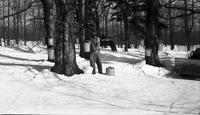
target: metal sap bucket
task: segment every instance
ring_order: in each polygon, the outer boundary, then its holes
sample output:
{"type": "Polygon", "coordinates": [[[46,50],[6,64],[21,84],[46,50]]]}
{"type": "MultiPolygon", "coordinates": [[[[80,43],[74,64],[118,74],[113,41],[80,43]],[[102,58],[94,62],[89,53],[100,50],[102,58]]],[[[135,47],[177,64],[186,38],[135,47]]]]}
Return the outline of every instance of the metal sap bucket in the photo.
{"type": "Polygon", "coordinates": [[[146,49],[145,52],[145,56],[149,56],[150,58],[152,51],[151,49],[146,49]]]}
{"type": "Polygon", "coordinates": [[[48,49],[48,59],[51,60],[55,60],[55,54],[54,51],[55,53],[54,49],[48,49]]]}
{"type": "Polygon", "coordinates": [[[52,38],[48,38],[48,45],[53,46],[54,44],[54,39],[52,38]]]}
{"type": "Polygon", "coordinates": [[[114,67],[107,67],[106,70],[106,75],[113,76],[115,76],[115,71],[114,67]]]}
{"type": "Polygon", "coordinates": [[[90,52],[90,47],[91,41],[84,41],[84,52],[90,52]]]}
{"type": "Polygon", "coordinates": [[[4,39],[2,37],[0,41],[1,43],[0,42],[1,46],[5,46],[4,41],[4,39]]]}

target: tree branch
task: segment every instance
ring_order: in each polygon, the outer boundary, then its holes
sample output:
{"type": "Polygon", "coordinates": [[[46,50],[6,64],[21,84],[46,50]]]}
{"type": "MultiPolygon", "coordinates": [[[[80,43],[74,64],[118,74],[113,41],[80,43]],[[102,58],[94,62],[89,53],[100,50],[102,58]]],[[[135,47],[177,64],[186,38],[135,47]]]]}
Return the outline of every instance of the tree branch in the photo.
{"type": "Polygon", "coordinates": [[[31,7],[34,2],[33,0],[32,3],[31,1],[25,9],[22,9],[15,13],[4,16],[0,18],[0,20],[6,19],[6,18],[17,15],[26,11],[31,8],[31,7]]]}

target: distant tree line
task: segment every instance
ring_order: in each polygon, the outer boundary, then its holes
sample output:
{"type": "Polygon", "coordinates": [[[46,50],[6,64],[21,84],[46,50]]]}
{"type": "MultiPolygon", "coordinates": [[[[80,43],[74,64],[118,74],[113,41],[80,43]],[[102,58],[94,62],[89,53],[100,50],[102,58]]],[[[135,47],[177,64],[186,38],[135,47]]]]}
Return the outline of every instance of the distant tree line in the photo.
{"type": "Polygon", "coordinates": [[[43,7],[39,0],[31,1],[33,0],[0,0],[0,5],[1,3],[0,10],[0,21],[1,19],[0,25],[0,38],[3,38],[5,42],[5,45],[10,45],[10,40],[12,40],[16,43],[14,44],[19,44],[19,40],[25,41],[23,42],[26,46],[26,41],[42,41],[42,39],[44,36],[44,32],[45,32],[44,28],[43,13],[42,7],[43,7]]]}

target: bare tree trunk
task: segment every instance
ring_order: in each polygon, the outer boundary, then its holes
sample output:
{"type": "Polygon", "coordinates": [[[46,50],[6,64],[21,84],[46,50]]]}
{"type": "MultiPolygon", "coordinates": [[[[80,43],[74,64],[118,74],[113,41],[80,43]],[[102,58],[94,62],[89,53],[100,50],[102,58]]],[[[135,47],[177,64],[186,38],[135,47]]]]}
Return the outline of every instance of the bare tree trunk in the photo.
{"type": "Polygon", "coordinates": [[[100,32],[100,18],[98,12],[98,8],[101,1],[97,1],[100,2],[96,4],[96,0],[95,1],[95,10],[94,14],[95,20],[94,18],[95,22],[95,28],[96,26],[95,30],[96,28],[96,34],[98,35],[102,34],[100,32]]]}
{"type": "MultiPolygon", "coordinates": [[[[7,41],[7,45],[10,46],[10,17],[8,17],[8,32],[7,41]]],[[[8,0],[8,15],[10,15],[10,0],[8,0]]]]}
{"type": "Polygon", "coordinates": [[[120,36],[121,48],[123,48],[123,23],[121,19],[120,24],[120,28],[121,32],[120,30],[120,36]]]}
{"type": "Polygon", "coordinates": [[[41,7],[39,7],[40,5],[40,3],[38,3],[38,20],[39,18],[38,25],[39,25],[38,32],[38,40],[41,41],[43,40],[41,39],[42,37],[42,20],[40,19],[41,17],[41,7]]]}
{"type": "Polygon", "coordinates": [[[108,36],[108,18],[109,10],[108,10],[105,15],[104,18],[105,16],[105,38],[109,37],[108,36]]]}
{"type": "Polygon", "coordinates": [[[120,39],[118,37],[119,33],[118,35],[119,32],[119,25],[117,20],[116,23],[117,28],[116,26],[117,30],[117,34],[116,32],[117,35],[116,35],[118,46],[119,49],[120,47],[120,39]]]}
{"type": "Polygon", "coordinates": [[[125,49],[124,47],[125,52],[128,52],[128,40],[129,42],[128,38],[129,40],[128,35],[128,20],[126,15],[125,13],[123,18],[124,22],[124,29],[125,43],[125,49]]]}
{"type": "Polygon", "coordinates": [[[184,27],[186,35],[187,41],[187,51],[191,50],[190,49],[191,40],[190,39],[189,25],[188,16],[187,17],[188,12],[187,9],[188,5],[187,0],[184,0],[185,9],[185,13],[186,17],[184,17],[184,27]]]}
{"type": "MultiPolygon", "coordinates": [[[[1,43],[2,47],[3,45],[4,44],[5,44],[5,39],[6,39],[5,36],[6,38],[5,31],[5,19],[3,19],[3,29],[2,27],[3,31],[3,41],[4,43],[1,43]]],[[[5,0],[3,0],[3,18],[5,14],[5,0]]],[[[1,40],[1,42],[2,42],[2,41],[1,40]]]]}
{"type": "Polygon", "coordinates": [[[32,21],[32,26],[33,36],[34,38],[37,42],[38,44],[37,31],[37,27],[36,29],[37,24],[36,20],[35,17],[36,19],[35,13],[36,15],[35,10],[34,8],[32,11],[33,21],[32,19],[33,23],[32,21]]]}
{"type": "MultiPolygon", "coordinates": [[[[14,36],[13,36],[15,40],[15,43],[18,44],[19,44],[19,36],[18,32],[19,34],[18,27],[18,19],[19,15],[18,17],[19,13],[18,15],[14,15],[13,18],[13,24],[14,32],[14,36]]],[[[13,6],[14,4],[13,9],[13,13],[16,13],[18,10],[18,1],[14,0],[14,2],[13,6]]]]}
{"type": "Polygon", "coordinates": [[[103,13],[102,16],[102,25],[103,33],[101,34],[105,35],[105,18],[103,13]]]}
{"type": "Polygon", "coordinates": [[[129,40],[128,31],[129,33],[128,26],[128,20],[127,9],[125,4],[121,4],[121,9],[123,13],[122,15],[122,19],[124,24],[124,37],[125,37],[124,41],[125,45],[124,50],[126,53],[128,50],[128,44],[129,40]]]}
{"type": "MultiPolygon", "coordinates": [[[[54,52],[54,44],[55,38],[54,34],[55,30],[56,14],[56,9],[55,5],[54,0],[41,0],[42,4],[43,4],[44,18],[46,34],[45,43],[46,41],[48,51],[50,51],[54,52]],[[48,40],[49,42],[51,38],[53,41],[53,45],[48,42],[48,40]]],[[[48,61],[50,61],[54,62],[55,58],[54,57],[56,56],[53,56],[49,55],[50,53],[48,55],[48,61]]],[[[55,55],[54,53],[53,55],[55,55]]]]}
{"type": "MultiPolygon", "coordinates": [[[[55,49],[55,64],[53,68],[52,67],[52,71],[57,73],[62,74],[69,76],[76,74],[79,74],[84,72],[78,68],[76,61],[75,48],[75,41],[73,38],[73,31],[72,27],[74,18],[74,11],[73,6],[68,5],[66,6],[66,1],[64,0],[55,0],[56,9],[57,19],[56,17],[55,35],[56,40],[55,49]]],[[[68,0],[67,2],[69,3],[73,3],[73,0],[68,0]]]]}
{"type": "Polygon", "coordinates": [[[200,19],[199,21],[199,46],[200,44],[200,19]]]}
{"type": "Polygon", "coordinates": [[[81,37],[82,39],[80,43],[81,43],[80,48],[81,48],[80,51],[80,55],[82,58],[89,59],[89,52],[85,52],[84,49],[84,48],[83,44],[85,40],[90,40],[92,33],[90,33],[89,29],[91,28],[88,26],[91,26],[87,23],[92,19],[89,19],[90,15],[89,17],[89,13],[91,9],[89,5],[90,1],[88,0],[82,0],[79,2],[83,2],[80,4],[82,4],[82,8],[80,9],[82,13],[81,16],[82,20],[81,18],[82,21],[81,22],[83,26],[81,29],[82,29],[82,37],[81,37]]]}
{"type": "Polygon", "coordinates": [[[158,31],[159,31],[158,28],[158,0],[148,0],[147,5],[148,5],[147,16],[146,30],[145,47],[145,59],[147,64],[155,66],[162,66],[162,64],[160,62],[158,55],[158,34],[159,36],[158,31]]]}
{"type": "Polygon", "coordinates": [[[23,30],[23,16],[24,15],[20,14],[20,37],[23,42],[24,42],[23,39],[23,33],[24,35],[23,30]]]}
{"type": "MultiPolygon", "coordinates": [[[[105,33],[104,36],[105,34],[104,38],[108,38],[108,30],[109,22],[108,18],[110,9],[111,7],[109,5],[107,9],[104,10],[106,10],[104,15],[105,27],[105,33]]],[[[105,3],[104,5],[106,5],[105,3]]]]}
{"type": "MultiPolygon", "coordinates": [[[[193,28],[194,22],[194,14],[192,14],[192,18],[191,22],[192,22],[191,26],[189,28],[189,24],[188,9],[188,1],[186,0],[184,0],[185,10],[184,25],[184,27],[187,39],[187,51],[191,50],[190,49],[191,43],[191,35],[190,37],[193,28]]],[[[192,0],[192,9],[194,9],[194,0],[192,0]]]]}
{"type": "MultiPolygon", "coordinates": [[[[26,26],[27,28],[26,23],[27,23],[26,16],[26,12],[24,12],[24,18],[23,16],[24,20],[24,25],[23,23],[24,27],[24,36],[23,34],[24,38],[24,45],[27,45],[27,32],[26,28],[27,30],[26,26]]],[[[26,0],[24,0],[24,5],[26,5],[26,0]]]]}
{"type": "Polygon", "coordinates": [[[79,14],[78,18],[79,16],[78,22],[79,20],[79,36],[80,50],[80,55],[81,57],[85,57],[84,54],[84,46],[83,45],[85,37],[84,32],[85,31],[84,28],[84,10],[85,12],[84,8],[85,0],[80,0],[78,1],[79,5],[78,10],[78,16],[79,14]]]}
{"type": "Polygon", "coordinates": [[[84,10],[83,8],[84,12],[84,15],[83,13],[84,18],[83,22],[84,20],[84,30],[83,31],[84,35],[83,33],[84,37],[84,40],[90,40],[90,36],[91,38],[89,31],[89,27],[88,23],[89,19],[88,20],[89,15],[88,14],[90,9],[89,8],[89,0],[84,0],[84,10]]]}
{"type": "MultiPolygon", "coordinates": [[[[16,30],[16,16],[13,16],[13,24],[14,34],[13,39],[15,40],[15,44],[18,38],[17,34],[15,33],[17,33],[16,30]]],[[[12,11],[12,13],[15,13],[16,11],[16,7],[15,5],[12,11]]]]}
{"type": "MultiPolygon", "coordinates": [[[[17,38],[16,41],[17,45],[19,45],[19,24],[20,14],[17,14],[16,19],[16,34],[17,38]]],[[[20,1],[22,0],[18,0],[17,3],[17,8],[16,6],[17,12],[18,12],[20,8],[20,1]]]]}
{"type": "MultiPolygon", "coordinates": [[[[168,12],[169,18],[169,28],[170,34],[169,32],[170,36],[170,40],[171,50],[175,49],[174,48],[174,38],[173,33],[174,35],[173,31],[174,33],[173,29],[174,31],[173,27],[173,23],[174,25],[173,20],[172,18],[171,20],[172,14],[172,12],[170,8],[168,12]]],[[[171,7],[172,1],[173,0],[169,0],[170,7],[171,7]]]]}

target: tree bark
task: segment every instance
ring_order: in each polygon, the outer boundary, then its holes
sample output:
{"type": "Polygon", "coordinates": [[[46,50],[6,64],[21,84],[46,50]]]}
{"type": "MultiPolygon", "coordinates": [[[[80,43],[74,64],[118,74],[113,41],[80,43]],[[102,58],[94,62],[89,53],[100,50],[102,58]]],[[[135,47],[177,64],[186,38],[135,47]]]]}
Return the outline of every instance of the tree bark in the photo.
{"type": "Polygon", "coordinates": [[[128,40],[129,42],[128,38],[129,40],[128,33],[128,18],[125,13],[123,18],[124,22],[124,29],[125,43],[125,49],[124,47],[125,52],[128,52],[128,40]]]}
{"type": "MultiPolygon", "coordinates": [[[[8,34],[7,41],[7,45],[10,46],[10,17],[8,17],[8,34]]],[[[8,15],[10,15],[10,0],[8,0],[8,15]]]]}
{"type": "Polygon", "coordinates": [[[32,23],[32,33],[34,38],[38,43],[37,38],[37,27],[36,29],[37,24],[35,18],[36,18],[35,13],[35,9],[32,9],[32,14],[33,18],[32,23]]]}
{"type": "MultiPolygon", "coordinates": [[[[5,39],[6,39],[5,36],[6,38],[5,31],[5,19],[3,19],[3,29],[2,27],[3,31],[3,41],[4,43],[1,43],[2,47],[3,45],[4,44],[5,44],[5,39]]],[[[3,14],[2,12],[3,16],[4,18],[5,12],[5,0],[3,0],[3,14]]],[[[1,40],[1,42],[2,42],[2,41],[1,40]]]]}
{"type": "MultiPolygon", "coordinates": [[[[15,17],[17,17],[16,22],[16,27],[17,25],[16,29],[17,33],[16,31],[17,36],[17,40],[16,41],[17,45],[19,45],[19,33],[20,29],[19,31],[20,27],[19,25],[20,21],[20,14],[16,14],[18,15],[15,17]]],[[[18,0],[17,3],[17,12],[20,10],[21,4],[20,5],[21,0],[18,0]]]]}
{"type": "MultiPolygon", "coordinates": [[[[56,8],[54,0],[41,0],[42,4],[43,4],[44,18],[45,27],[46,33],[45,41],[47,46],[48,51],[52,50],[54,53],[54,44],[55,38],[54,34],[55,30],[56,16],[56,8]],[[51,38],[53,41],[53,45],[49,42],[47,41],[50,41],[51,38]]],[[[50,56],[53,54],[48,54],[48,61],[54,62],[55,61],[55,57],[54,59],[55,56],[50,56]]]]}
{"type": "MultiPolygon", "coordinates": [[[[27,35],[27,31],[26,24],[27,23],[26,16],[26,12],[24,12],[24,17],[23,15],[24,19],[24,23],[23,21],[24,25],[24,36],[23,34],[24,40],[24,45],[27,45],[27,39],[26,41],[27,37],[26,39],[27,35]]],[[[24,5],[26,5],[26,0],[24,0],[24,5]]]]}
{"type": "Polygon", "coordinates": [[[158,55],[158,34],[159,36],[158,31],[159,31],[158,28],[158,0],[148,0],[147,4],[148,6],[147,15],[146,20],[147,18],[146,26],[146,30],[145,47],[145,59],[147,64],[154,66],[162,66],[162,64],[160,62],[158,55]]]}
{"type": "Polygon", "coordinates": [[[122,4],[121,7],[122,13],[122,17],[124,25],[124,37],[125,37],[124,41],[125,45],[124,50],[126,52],[128,52],[128,43],[129,39],[128,32],[129,31],[128,28],[128,13],[127,15],[128,11],[127,8],[125,4],[122,4]]]}
{"type": "Polygon", "coordinates": [[[78,15],[79,29],[79,36],[80,50],[80,55],[81,57],[85,57],[84,54],[84,46],[83,45],[85,37],[84,32],[84,0],[79,0],[78,3],[79,4],[78,9],[78,13],[79,17],[78,15]]]}
{"type": "Polygon", "coordinates": [[[72,27],[74,19],[74,10],[72,5],[69,5],[72,4],[73,4],[73,0],[67,0],[69,1],[61,0],[55,0],[56,12],[56,17],[55,36],[56,40],[55,47],[55,64],[53,68],[51,69],[52,71],[57,73],[62,74],[69,76],[71,76],[75,74],[79,74],[84,72],[80,69],[79,68],[76,62],[75,45],[75,41],[73,38],[73,29],[72,27]],[[67,1],[70,4],[68,5],[66,5],[65,5],[67,1]]]}
{"type": "Polygon", "coordinates": [[[121,19],[120,21],[120,36],[121,48],[123,48],[123,23],[121,19]]]}
{"type": "Polygon", "coordinates": [[[200,19],[198,23],[199,23],[199,42],[198,42],[200,46],[200,19]]]}
{"type": "MultiPolygon", "coordinates": [[[[117,31],[116,36],[118,36],[119,36],[119,24],[117,20],[115,21],[116,23],[116,27],[117,31]]],[[[117,39],[118,48],[120,48],[120,39],[117,37],[116,37],[117,39]]]]}
{"type": "MultiPolygon", "coordinates": [[[[172,15],[172,12],[170,8],[169,8],[168,12],[169,18],[169,28],[170,40],[171,50],[175,49],[174,48],[174,38],[173,33],[174,35],[173,31],[174,33],[173,29],[174,31],[173,27],[174,29],[173,24],[174,24],[173,21],[175,20],[171,19],[172,15]]],[[[169,0],[169,4],[171,8],[172,0],[169,0]]]]}
{"type": "MultiPolygon", "coordinates": [[[[18,37],[16,33],[16,16],[13,16],[13,26],[14,34],[13,38],[15,41],[16,42],[18,38],[16,37],[18,37]]],[[[15,13],[16,11],[15,5],[13,9],[12,8],[12,13],[15,13]]]]}
{"type": "Polygon", "coordinates": [[[188,12],[187,8],[188,6],[187,0],[184,0],[185,9],[185,13],[186,17],[184,17],[184,27],[186,35],[187,41],[187,51],[191,50],[190,49],[190,43],[191,45],[190,41],[191,43],[190,36],[189,26],[189,22],[188,15],[187,17],[188,12]]]}
{"type": "MultiPolygon", "coordinates": [[[[191,25],[189,25],[189,17],[187,16],[188,14],[188,1],[186,0],[184,0],[184,3],[185,7],[184,5],[185,10],[184,25],[184,27],[187,39],[187,51],[191,50],[190,49],[191,43],[191,34],[194,24],[194,14],[192,14],[191,21],[191,25]]],[[[192,9],[194,9],[194,0],[192,0],[192,9]]]]}
{"type": "Polygon", "coordinates": [[[99,5],[100,3],[101,1],[98,1],[99,3],[96,3],[97,1],[95,0],[95,9],[94,16],[95,19],[94,20],[96,29],[96,33],[99,37],[101,34],[101,33],[100,30],[101,32],[100,27],[100,18],[98,12],[99,5]]]}

